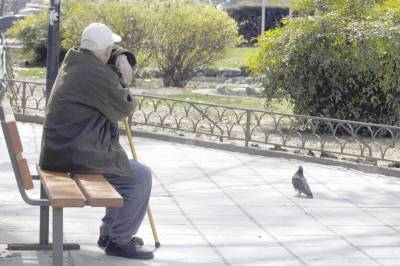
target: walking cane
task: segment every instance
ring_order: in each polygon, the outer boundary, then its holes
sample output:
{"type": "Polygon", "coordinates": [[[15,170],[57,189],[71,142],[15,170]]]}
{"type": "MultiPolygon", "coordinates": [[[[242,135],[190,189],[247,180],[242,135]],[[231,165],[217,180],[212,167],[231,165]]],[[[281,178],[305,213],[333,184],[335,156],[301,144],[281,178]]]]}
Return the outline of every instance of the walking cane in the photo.
{"type": "MultiPolygon", "coordinates": [[[[154,237],[155,245],[156,248],[160,247],[160,243],[158,237],[157,232],[152,214],[150,207],[149,205],[147,208],[147,216],[148,216],[152,231],[153,237],[154,237]]],[[[126,128],[129,143],[133,158],[133,159],[137,161],[138,160],[134,145],[133,144],[131,130],[127,118],[124,119],[125,130],[126,128]]]]}

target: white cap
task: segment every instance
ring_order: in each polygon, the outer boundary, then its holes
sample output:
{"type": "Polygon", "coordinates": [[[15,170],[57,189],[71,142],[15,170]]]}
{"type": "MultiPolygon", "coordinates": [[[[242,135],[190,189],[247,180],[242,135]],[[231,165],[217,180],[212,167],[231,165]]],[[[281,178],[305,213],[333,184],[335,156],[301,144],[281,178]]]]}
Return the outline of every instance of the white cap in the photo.
{"type": "Polygon", "coordinates": [[[81,37],[81,48],[92,50],[100,50],[105,49],[117,42],[121,42],[121,37],[113,32],[109,27],[101,23],[94,22],[87,26],[84,30],[81,37]]]}

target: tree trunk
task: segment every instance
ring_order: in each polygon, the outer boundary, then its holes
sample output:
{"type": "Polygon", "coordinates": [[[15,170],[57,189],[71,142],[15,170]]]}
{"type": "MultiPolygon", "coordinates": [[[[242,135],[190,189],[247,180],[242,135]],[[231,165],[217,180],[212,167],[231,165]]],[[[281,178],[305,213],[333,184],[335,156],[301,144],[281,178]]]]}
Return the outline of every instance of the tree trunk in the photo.
{"type": "Polygon", "coordinates": [[[172,66],[172,67],[165,69],[162,68],[160,69],[164,87],[177,87],[182,88],[186,86],[188,82],[193,76],[193,71],[190,69],[185,69],[183,70],[172,66]]]}
{"type": "Polygon", "coordinates": [[[188,80],[182,77],[176,76],[164,76],[164,75],[162,76],[163,84],[166,87],[173,87],[184,88],[186,85],[188,81],[188,80]]]}

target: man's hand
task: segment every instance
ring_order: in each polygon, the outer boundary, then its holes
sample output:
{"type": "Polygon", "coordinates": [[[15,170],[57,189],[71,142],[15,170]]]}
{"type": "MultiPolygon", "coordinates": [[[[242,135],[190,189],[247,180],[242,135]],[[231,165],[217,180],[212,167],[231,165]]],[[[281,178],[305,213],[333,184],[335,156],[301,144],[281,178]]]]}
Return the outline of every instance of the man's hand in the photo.
{"type": "Polygon", "coordinates": [[[116,66],[121,74],[122,81],[121,81],[124,86],[127,87],[132,84],[131,83],[133,78],[133,72],[132,68],[127,59],[126,55],[122,54],[118,56],[116,60],[116,66]]]}

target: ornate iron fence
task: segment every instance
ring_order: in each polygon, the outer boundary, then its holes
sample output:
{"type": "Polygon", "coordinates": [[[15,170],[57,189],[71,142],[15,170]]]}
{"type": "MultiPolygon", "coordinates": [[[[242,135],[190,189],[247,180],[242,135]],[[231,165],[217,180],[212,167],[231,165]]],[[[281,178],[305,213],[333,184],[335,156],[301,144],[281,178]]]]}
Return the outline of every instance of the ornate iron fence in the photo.
{"type": "MultiPolygon", "coordinates": [[[[4,90],[6,87],[8,91],[8,93],[12,95],[12,99],[17,98],[18,96],[14,90],[14,88],[12,84],[8,84],[9,79],[10,80],[14,80],[14,76],[12,64],[12,60],[7,50],[6,44],[6,40],[3,34],[1,34],[0,37],[0,80],[1,78],[0,86],[0,90],[4,90]]],[[[0,95],[1,97],[1,92],[0,95]]]]}
{"type": "Polygon", "coordinates": [[[15,111],[20,114],[25,115],[44,117],[44,112],[46,104],[45,99],[45,83],[17,80],[6,79],[2,79],[2,82],[6,87],[9,92],[11,104],[15,111]]]}
{"type": "MultiPolygon", "coordinates": [[[[230,141],[237,144],[262,148],[271,148],[279,150],[291,149],[295,152],[314,152],[319,155],[362,158],[374,162],[392,162],[400,160],[400,127],[325,118],[268,112],[264,110],[248,109],[160,97],[154,96],[136,95],[138,106],[132,117],[131,123],[145,130],[151,128],[157,128],[162,132],[183,133],[192,134],[196,137],[204,136],[213,141],[230,141]]],[[[3,79],[2,83],[13,87],[12,102],[15,111],[23,115],[44,117],[45,104],[45,84],[42,83],[3,79]]]]}

